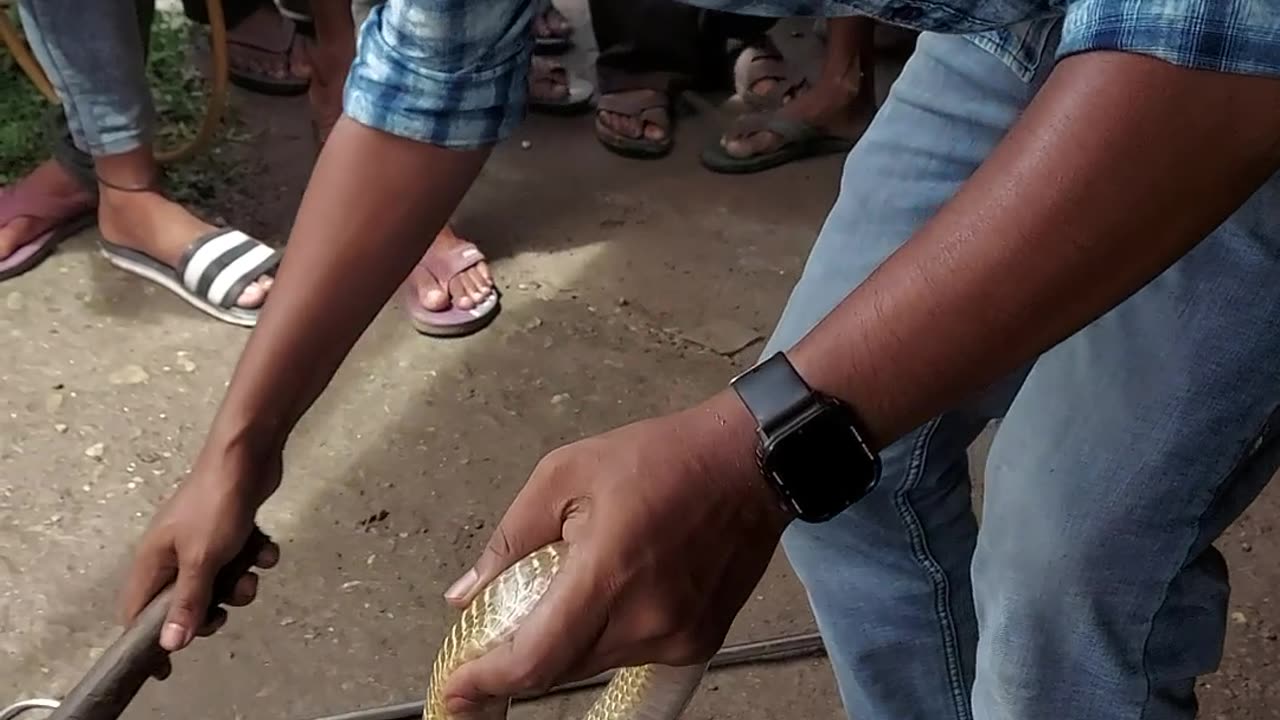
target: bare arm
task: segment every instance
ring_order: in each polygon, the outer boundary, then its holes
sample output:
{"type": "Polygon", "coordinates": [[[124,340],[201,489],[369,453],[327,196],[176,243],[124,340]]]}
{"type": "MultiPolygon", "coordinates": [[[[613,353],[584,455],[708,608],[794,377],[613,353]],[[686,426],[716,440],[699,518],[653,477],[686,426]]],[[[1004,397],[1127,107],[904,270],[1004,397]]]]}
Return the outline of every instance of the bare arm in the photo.
{"type": "MultiPolygon", "coordinates": [[[[1064,60],[1014,129],[954,199],[788,354],[809,384],[850,401],[881,446],[1023,364],[1126,298],[1202,240],[1280,166],[1280,81],[1185,70],[1141,56],[1094,52],[1064,60]]],[[[730,390],[691,410],[640,422],[562,448],[544,458],[504,517],[478,563],[446,596],[460,606],[500,570],[545,543],[564,538],[571,556],[544,600],[508,644],[463,667],[450,678],[446,691],[451,711],[471,711],[487,700],[616,667],[647,663],[691,665],[709,659],[767,566],[788,519],[777,507],[753,463],[754,423],[730,390]]]]}
{"type": "Polygon", "coordinates": [[[1017,125],[950,203],[788,354],[800,372],[816,387],[846,399],[863,415],[874,436],[884,444],[1025,363],[1122,301],[1192,248],[1250,196],[1280,165],[1280,81],[1183,69],[1143,56],[1097,51],[1063,60],[1017,125]]]}
{"type": "Polygon", "coordinates": [[[318,162],[303,199],[270,300],[241,357],[206,444],[206,454],[234,447],[266,454],[280,451],[293,427],[321,393],[360,335],[415,265],[436,233],[442,228],[483,165],[489,150],[454,151],[396,137],[343,118],[336,126],[318,162]]]}

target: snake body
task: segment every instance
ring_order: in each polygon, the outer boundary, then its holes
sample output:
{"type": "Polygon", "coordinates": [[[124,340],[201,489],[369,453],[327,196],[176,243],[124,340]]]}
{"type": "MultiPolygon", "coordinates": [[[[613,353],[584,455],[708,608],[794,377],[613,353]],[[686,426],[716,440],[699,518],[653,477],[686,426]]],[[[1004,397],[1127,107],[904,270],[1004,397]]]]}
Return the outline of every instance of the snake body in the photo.
{"type": "MultiPolygon", "coordinates": [[[[547,590],[565,558],[565,545],[555,544],[543,548],[524,558],[501,574],[483,590],[463,612],[444,640],[434,664],[424,710],[424,720],[455,720],[444,707],[443,686],[447,679],[458,667],[486,653],[509,639],[547,590]]],[[[654,664],[623,669],[618,672],[582,720],[672,720],[681,714],[697,687],[706,669],[704,665],[675,667],[654,664]]],[[[491,710],[494,720],[506,717],[506,708],[505,704],[491,710]]]]}

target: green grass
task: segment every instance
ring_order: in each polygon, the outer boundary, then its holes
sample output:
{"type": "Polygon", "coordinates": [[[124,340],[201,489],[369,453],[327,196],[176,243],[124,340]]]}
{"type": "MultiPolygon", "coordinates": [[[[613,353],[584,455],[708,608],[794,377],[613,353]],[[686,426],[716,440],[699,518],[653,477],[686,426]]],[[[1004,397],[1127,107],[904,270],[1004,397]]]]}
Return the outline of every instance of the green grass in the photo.
{"type": "MultiPolygon", "coordinates": [[[[157,144],[160,149],[172,148],[194,137],[203,118],[210,86],[193,60],[194,36],[204,35],[203,28],[194,28],[181,13],[159,12],[153,22],[148,73],[158,115],[157,144]]],[[[53,123],[59,112],[38,93],[6,50],[0,46],[0,119],[0,184],[13,182],[48,157],[53,123]]],[[[226,146],[227,142],[242,142],[246,137],[232,107],[227,107],[216,143],[193,159],[167,167],[166,188],[178,200],[202,204],[218,193],[226,177],[234,177],[234,163],[226,146]]]]}

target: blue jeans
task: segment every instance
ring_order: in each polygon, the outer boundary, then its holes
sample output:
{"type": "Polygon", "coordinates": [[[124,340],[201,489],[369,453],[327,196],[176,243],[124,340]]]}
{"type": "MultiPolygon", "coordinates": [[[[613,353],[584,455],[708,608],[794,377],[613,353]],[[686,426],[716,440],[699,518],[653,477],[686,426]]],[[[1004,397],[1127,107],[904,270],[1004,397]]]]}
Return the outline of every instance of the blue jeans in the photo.
{"type": "Polygon", "coordinates": [[[150,142],[154,124],[152,101],[145,72],[145,48],[154,6],[154,0],[97,0],[88,3],[77,0],[21,0],[20,7],[24,29],[33,51],[58,93],[74,145],[81,151],[96,156],[119,154],[130,151],[150,142]]]}
{"type": "Polygon", "coordinates": [[[154,131],[154,109],[144,70],[155,0],[19,0],[24,31],[36,57],[56,90],[64,110],[55,122],[53,156],[88,188],[97,190],[92,157],[120,154],[137,149],[150,142],[154,131]]]}
{"type": "MultiPolygon", "coordinates": [[[[1273,370],[1280,344],[1280,178],[1274,178],[1202,244],[1130,299],[976,399],[919,427],[885,450],[882,484],[870,496],[828,524],[792,526],[784,537],[785,550],[806,589],[828,647],[847,713],[858,720],[1174,720],[1195,716],[1194,680],[1221,661],[1229,589],[1224,560],[1210,544],[1257,495],[1280,463],[1280,374],[1273,370]],[[1003,417],[986,466],[981,525],[975,517],[966,449],[990,420],[1003,417]]],[[[1041,70],[1028,82],[966,39],[926,34],[873,124],[848,158],[839,195],[765,354],[792,346],[949,199],[996,145],[1038,90],[1051,68],[1056,35],[1046,37],[1041,70]]]]}

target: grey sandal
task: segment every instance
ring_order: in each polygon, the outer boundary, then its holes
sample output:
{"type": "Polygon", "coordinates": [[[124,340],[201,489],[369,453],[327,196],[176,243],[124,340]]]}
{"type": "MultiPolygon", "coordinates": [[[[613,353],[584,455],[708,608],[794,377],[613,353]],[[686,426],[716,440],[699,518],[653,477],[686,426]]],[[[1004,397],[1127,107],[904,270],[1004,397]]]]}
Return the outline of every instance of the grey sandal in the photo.
{"type": "Polygon", "coordinates": [[[810,124],[782,117],[775,112],[743,115],[739,117],[726,135],[733,137],[744,137],[753,133],[767,131],[777,134],[781,140],[780,144],[769,152],[747,157],[735,157],[727,152],[719,140],[704,150],[701,157],[702,165],[715,172],[729,174],[747,174],[774,168],[796,160],[828,154],[846,152],[852,148],[856,140],[830,134],[810,124]]]}
{"type": "Polygon", "coordinates": [[[184,253],[176,270],[144,253],[101,240],[100,251],[112,265],[153,282],[171,291],[196,308],[218,319],[238,326],[251,327],[256,325],[260,310],[237,307],[236,302],[245,289],[261,276],[271,274],[278,265],[282,253],[238,230],[221,228],[197,238],[184,253]]]}

